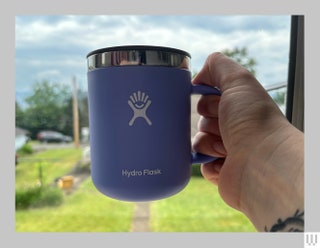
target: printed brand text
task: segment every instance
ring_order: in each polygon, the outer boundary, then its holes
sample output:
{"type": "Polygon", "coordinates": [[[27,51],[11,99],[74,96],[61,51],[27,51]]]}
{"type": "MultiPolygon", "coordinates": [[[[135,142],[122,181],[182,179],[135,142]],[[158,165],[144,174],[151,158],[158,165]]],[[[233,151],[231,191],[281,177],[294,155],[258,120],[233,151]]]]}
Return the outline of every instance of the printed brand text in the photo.
{"type": "Polygon", "coordinates": [[[131,170],[123,169],[121,172],[122,176],[130,178],[130,177],[145,176],[154,176],[163,174],[161,169],[157,169],[149,170],[151,169],[135,170],[131,170]]]}

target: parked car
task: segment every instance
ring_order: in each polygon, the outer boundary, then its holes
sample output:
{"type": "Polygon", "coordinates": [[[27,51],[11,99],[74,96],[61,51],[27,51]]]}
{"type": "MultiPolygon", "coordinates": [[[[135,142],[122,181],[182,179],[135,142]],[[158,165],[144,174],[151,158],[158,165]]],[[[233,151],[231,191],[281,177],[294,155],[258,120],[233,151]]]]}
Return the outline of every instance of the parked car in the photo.
{"type": "Polygon", "coordinates": [[[69,136],[63,134],[59,132],[55,131],[45,130],[47,131],[42,131],[37,134],[37,137],[38,141],[43,142],[53,142],[62,143],[67,143],[72,141],[72,138],[69,136]]]}

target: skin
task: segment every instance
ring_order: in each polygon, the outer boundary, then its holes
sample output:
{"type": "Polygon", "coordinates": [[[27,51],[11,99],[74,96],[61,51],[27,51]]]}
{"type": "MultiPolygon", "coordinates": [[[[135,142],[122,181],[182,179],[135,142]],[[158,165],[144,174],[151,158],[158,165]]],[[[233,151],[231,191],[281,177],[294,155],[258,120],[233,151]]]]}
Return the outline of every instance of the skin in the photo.
{"type": "Polygon", "coordinates": [[[201,165],[201,171],[204,178],[218,186],[219,192],[223,200],[232,207],[244,213],[251,221],[258,231],[270,230],[273,225],[280,219],[285,219],[295,214],[298,209],[299,213],[304,211],[304,137],[303,133],[290,124],[269,95],[252,74],[234,61],[220,53],[214,53],[209,55],[202,69],[194,79],[193,84],[205,84],[220,88],[222,93],[221,97],[212,95],[202,96],[198,103],[198,112],[202,116],[198,124],[199,131],[192,142],[194,151],[221,158],[213,162],[201,165]]]}

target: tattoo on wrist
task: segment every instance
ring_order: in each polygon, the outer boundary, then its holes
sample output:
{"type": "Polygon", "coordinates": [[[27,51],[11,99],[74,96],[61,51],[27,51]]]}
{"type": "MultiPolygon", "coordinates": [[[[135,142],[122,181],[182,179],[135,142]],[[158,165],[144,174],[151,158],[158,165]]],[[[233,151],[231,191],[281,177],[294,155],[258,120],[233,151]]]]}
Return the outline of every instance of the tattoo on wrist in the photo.
{"type": "Polygon", "coordinates": [[[304,230],[304,212],[301,212],[300,214],[299,208],[292,217],[289,217],[284,220],[283,220],[279,218],[277,223],[272,226],[270,230],[267,229],[267,226],[265,226],[265,231],[268,232],[303,232],[304,230]]]}

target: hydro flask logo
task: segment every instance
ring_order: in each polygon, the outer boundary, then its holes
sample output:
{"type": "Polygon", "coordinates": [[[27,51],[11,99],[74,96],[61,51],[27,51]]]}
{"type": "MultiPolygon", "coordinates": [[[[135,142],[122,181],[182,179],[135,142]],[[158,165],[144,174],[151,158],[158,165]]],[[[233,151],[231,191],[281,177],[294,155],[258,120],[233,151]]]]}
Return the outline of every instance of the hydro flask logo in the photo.
{"type": "Polygon", "coordinates": [[[148,118],[146,112],[151,103],[151,101],[146,93],[139,91],[138,92],[134,92],[130,97],[128,101],[129,106],[130,106],[133,111],[133,116],[129,122],[129,126],[132,126],[137,118],[143,118],[150,127],[152,124],[151,120],[148,118]]]}

